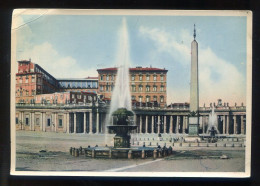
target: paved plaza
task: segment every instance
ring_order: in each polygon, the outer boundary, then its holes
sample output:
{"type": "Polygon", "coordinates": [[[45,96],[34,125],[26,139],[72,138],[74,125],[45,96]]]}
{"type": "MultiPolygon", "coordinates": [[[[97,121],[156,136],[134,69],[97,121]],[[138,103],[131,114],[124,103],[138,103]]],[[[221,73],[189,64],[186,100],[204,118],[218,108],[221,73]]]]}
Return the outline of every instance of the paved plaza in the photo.
{"type": "MultiPolygon", "coordinates": [[[[173,147],[174,152],[173,155],[163,158],[159,158],[155,160],[151,158],[145,159],[90,159],[82,155],[78,157],[71,156],[69,153],[69,147],[83,147],[99,145],[100,146],[113,146],[113,134],[105,135],[71,134],[46,132],[20,131],[16,131],[16,170],[19,171],[96,171],[119,172],[244,172],[245,166],[245,148],[239,146],[240,142],[236,142],[234,147],[231,146],[223,147],[220,144],[219,147],[211,146],[209,147],[181,146],[176,142],[173,147]],[[226,155],[229,159],[220,159],[222,155],[226,155]]],[[[165,142],[152,138],[154,136],[144,135],[137,138],[142,140],[139,144],[143,144],[143,138],[146,137],[146,144],[152,140],[153,144],[158,144],[162,146],[165,142]]],[[[235,142],[227,142],[231,144],[235,142]]],[[[218,144],[224,143],[223,141],[218,144]]]]}

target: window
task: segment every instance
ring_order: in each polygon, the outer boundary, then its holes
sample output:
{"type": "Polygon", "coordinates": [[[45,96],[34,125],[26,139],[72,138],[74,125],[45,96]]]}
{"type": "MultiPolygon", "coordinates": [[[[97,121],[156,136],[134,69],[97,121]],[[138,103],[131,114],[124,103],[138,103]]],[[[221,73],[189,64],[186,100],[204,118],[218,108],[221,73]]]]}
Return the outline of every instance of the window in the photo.
{"type": "Polygon", "coordinates": [[[18,124],[18,117],[16,117],[16,124],[18,124]]]}
{"type": "Polygon", "coordinates": [[[153,86],[153,91],[156,92],[157,90],[157,86],[153,86]]]}
{"type": "Polygon", "coordinates": [[[156,103],[157,99],[157,96],[154,96],[153,98],[153,102],[154,100],[156,103]]]}
{"type": "Polygon", "coordinates": [[[47,120],[47,126],[49,127],[51,123],[51,121],[49,117],[47,120]]]}
{"type": "Polygon", "coordinates": [[[81,95],[77,95],[77,99],[81,99],[81,95]]]}
{"type": "Polygon", "coordinates": [[[40,118],[36,118],[36,125],[40,125],[40,118]]]}
{"type": "Polygon", "coordinates": [[[85,88],[87,87],[87,82],[82,82],[82,87],[85,88]]]}
{"type": "Polygon", "coordinates": [[[111,86],[111,91],[113,91],[114,87],[113,82],[111,86]]]}
{"type": "Polygon", "coordinates": [[[76,82],[72,82],[72,88],[76,88],[76,82]]]}
{"type": "Polygon", "coordinates": [[[22,83],[22,78],[20,76],[19,83],[22,83]]]}
{"type": "Polygon", "coordinates": [[[75,96],[75,95],[73,94],[71,95],[74,100],[75,96]]]}
{"type": "Polygon", "coordinates": [[[32,95],[35,95],[35,90],[32,90],[32,95]]]}
{"type": "Polygon", "coordinates": [[[150,102],[150,96],[146,96],[146,102],[150,102]]]}
{"type": "Polygon", "coordinates": [[[103,75],[101,75],[100,78],[101,81],[103,81],[103,75]]]}
{"type": "Polygon", "coordinates": [[[20,94],[20,96],[23,96],[23,91],[21,89],[20,94]]]}
{"type": "Polygon", "coordinates": [[[148,74],[146,77],[147,82],[148,81],[150,80],[150,76],[148,74]]]}
{"type": "Polygon", "coordinates": [[[36,77],[32,76],[32,82],[35,82],[35,78],[36,77]]]}
{"type": "Polygon", "coordinates": [[[29,125],[29,118],[26,118],[25,124],[28,125],[29,125]]]}
{"type": "Polygon", "coordinates": [[[164,97],[162,96],[161,95],[160,100],[161,103],[164,102],[164,97]]]}
{"type": "Polygon", "coordinates": [[[29,94],[29,91],[27,89],[26,91],[26,96],[30,95],[29,94]]]}
{"type": "Polygon", "coordinates": [[[164,86],[161,86],[160,89],[161,92],[165,91],[164,90],[164,86]]]}
{"type": "Polygon", "coordinates": [[[132,85],[132,92],[136,92],[136,86],[134,85],[132,85]]]}
{"type": "Polygon", "coordinates": [[[100,89],[102,92],[103,90],[103,86],[101,84],[100,89]]]}
{"type": "Polygon", "coordinates": [[[164,79],[164,76],[162,74],[161,76],[161,81],[165,80],[164,79]]]}
{"type": "Polygon", "coordinates": [[[155,81],[157,80],[157,76],[155,74],[153,77],[154,82],[155,81]]]}
{"type": "Polygon", "coordinates": [[[141,74],[139,77],[140,82],[141,81],[142,81],[143,76],[141,74]]]}
{"type": "Polygon", "coordinates": [[[92,82],[92,88],[97,88],[97,82],[92,82]]]}
{"type": "Polygon", "coordinates": [[[146,92],[150,92],[150,86],[146,86],[146,92]]]}
{"type": "Polygon", "coordinates": [[[142,102],[142,96],[139,96],[139,102],[142,102]]]}
{"type": "Polygon", "coordinates": [[[87,83],[87,88],[91,88],[91,82],[89,80],[87,83]]]}
{"type": "Polygon", "coordinates": [[[62,127],[62,119],[59,119],[59,125],[57,126],[62,127]]]}
{"type": "Polygon", "coordinates": [[[135,80],[135,76],[133,75],[132,74],[131,80],[134,81],[135,80]]]}
{"type": "Polygon", "coordinates": [[[112,75],[111,78],[112,81],[114,81],[114,75],[112,75]]]}
{"type": "Polygon", "coordinates": [[[141,84],[139,87],[139,92],[142,92],[143,86],[141,84]]]}
{"type": "Polygon", "coordinates": [[[109,81],[109,75],[107,75],[106,78],[107,81],[109,81]]]}
{"type": "Polygon", "coordinates": [[[131,99],[134,100],[137,98],[134,96],[132,96],[131,99]]]}

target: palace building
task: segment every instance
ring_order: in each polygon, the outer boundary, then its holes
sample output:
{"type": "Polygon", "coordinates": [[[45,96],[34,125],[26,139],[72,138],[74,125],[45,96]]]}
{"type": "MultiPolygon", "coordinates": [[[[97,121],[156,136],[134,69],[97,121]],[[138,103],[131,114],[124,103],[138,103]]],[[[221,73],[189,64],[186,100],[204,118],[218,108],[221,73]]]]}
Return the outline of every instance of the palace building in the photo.
{"type": "MultiPolygon", "coordinates": [[[[154,103],[158,104],[163,107],[166,105],[167,97],[167,74],[168,70],[158,68],[146,67],[144,68],[139,66],[135,68],[130,68],[129,72],[129,76],[130,81],[129,83],[131,94],[132,101],[140,103],[154,103]]],[[[104,99],[111,100],[113,88],[115,85],[117,70],[117,68],[104,68],[102,69],[98,69],[98,77],[99,83],[98,92],[102,95],[104,99]]]]}

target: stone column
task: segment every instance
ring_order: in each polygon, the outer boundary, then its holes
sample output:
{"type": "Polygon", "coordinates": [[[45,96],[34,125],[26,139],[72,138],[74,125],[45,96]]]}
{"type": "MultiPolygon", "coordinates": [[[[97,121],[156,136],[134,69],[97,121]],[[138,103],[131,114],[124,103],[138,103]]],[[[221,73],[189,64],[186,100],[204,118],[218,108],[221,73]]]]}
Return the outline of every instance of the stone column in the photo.
{"type": "Polygon", "coordinates": [[[35,113],[33,111],[32,116],[32,123],[31,121],[32,125],[32,129],[34,132],[35,128],[35,113]]]}
{"type": "Polygon", "coordinates": [[[205,131],[205,116],[202,116],[202,132],[204,135],[205,131]]]}
{"type": "Polygon", "coordinates": [[[226,116],[225,115],[221,116],[223,117],[223,134],[226,134],[226,116]]]}
{"type": "Polygon", "coordinates": [[[183,116],[182,128],[182,132],[184,135],[185,131],[185,116],[183,116]]]}
{"type": "Polygon", "coordinates": [[[57,113],[54,113],[54,122],[55,128],[55,132],[57,132],[58,128],[57,115],[57,113]]]}
{"type": "Polygon", "coordinates": [[[43,112],[41,112],[40,115],[40,131],[43,131],[43,112]]]}
{"type": "Polygon", "coordinates": [[[142,115],[140,115],[140,122],[139,133],[142,133],[142,115]]]}
{"type": "Polygon", "coordinates": [[[74,112],[74,134],[78,133],[76,131],[76,112],[74,112]]]}
{"type": "Polygon", "coordinates": [[[99,112],[97,112],[96,119],[96,134],[100,133],[99,132],[99,112]]]}
{"type": "Polygon", "coordinates": [[[69,133],[70,133],[70,124],[69,113],[66,113],[66,119],[67,117],[66,121],[67,129],[66,127],[66,132],[69,133]]]}
{"type": "Polygon", "coordinates": [[[185,128],[187,131],[188,127],[188,116],[185,116],[186,120],[185,119],[186,124],[185,128]]]}
{"type": "Polygon", "coordinates": [[[229,115],[227,115],[226,126],[226,134],[229,134],[229,122],[230,124],[229,119],[229,115]]]}
{"type": "Polygon", "coordinates": [[[29,119],[30,129],[32,132],[32,113],[30,111],[29,115],[29,119]]]}
{"type": "Polygon", "coordinates": [[[93,111],[89,112],[89,134],[92,134],[93,133],[92,126],[92,112],[93,111]]]}
{"type": "Polygon", "coordinates": [[[173,116],[171,114],[170,118],[170,122],[169,133],[172,134],[173,132],[173,116]]]}
{"type": "Polygon", "coordinates": [[[46,132],[46,114],[44,111],[42,114],[42,121],[43,131],[46,132]]]}
{"type": "Polygon", "coordinates": [[[154,133],[154,116],[152,116],[152,126],[151,133],[154,133]]]}
{"type": "Polygon", "coordinates": [[[159,135],[160,131],[160,116],[158,114],[158,121],[157,126],[158,124],[158,130],[157,132],[159,135]]]}
{"type": "Polygon", "coordinates": [[[148,115],[146,115],[145,124],[145,133],[148,133],[148,115]]]}
{"type": "Polygon", "coordinates": [[[245,131],[244,123],[243,119],[244,121],[244,116],[243,115],[239,116],[241,117],[241,134],[245,134],[245,131]]]}
{"type": "Polygon", "coordinates": [[[164,133],[167,133],[167,116],[164,116],[164,133]]]}
{"type": "Polygon", "coordinates": [[[86,124],[86,112],[84,112],[84,115],[83,120],[84,118],[83,125],[83,133],[86,133],[86,127],[87,129],[86,124]]]}
{"type": "Polygon", "coordinates": [[[234,127],[233,132],[233,134],[237,134],[237,124],[236,115],[234,115],[233,118],[234,122],[234,126],[232,127],[234,127]]]}
{"type": "Polygon", "coordinates": [[[64,122],[63,127],[63,132],[66,133],[67,131],[67,113],[64,113],[63,116],[64,120],[63,124],[64,122]]]}
{"type": "Polygon", "coordinates": [[[179,124],[180,116],[177,116],[175,129],[175,133],[178,134],[179,132],[179,124]]]}

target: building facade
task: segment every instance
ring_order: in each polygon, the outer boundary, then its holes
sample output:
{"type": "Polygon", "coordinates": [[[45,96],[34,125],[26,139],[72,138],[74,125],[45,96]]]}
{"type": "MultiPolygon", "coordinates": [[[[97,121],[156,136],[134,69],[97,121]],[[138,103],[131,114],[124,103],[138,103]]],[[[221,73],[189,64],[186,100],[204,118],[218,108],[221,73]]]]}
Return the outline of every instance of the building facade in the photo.
{"type": "MultiPolygon", "coordinates": [[[[16,106],[16,130],[25,130],[50,132],[77,133],[97,134],[106,132],[105,127],[109,106],[101,104],[95,99],[83,104],[79,101],[75,103],[65,104],[47,103],[43,102],[42,104],[24,104],[18,103],[16,106]]],[[[176,134],[183,135],[188,134],[188,118],[190,113],[189,108],[186,104],[180,104],[164,108],[152,107],[132,107],[135,114],[135,122],[138,127],[136,133],[145,134],[176,134]]],[[[239,106],[229,106],[228,103],[215,105],[215,110],[218,120],[218,130],[221,135],[246,135],[246,107],[242,104],[239,106]]],[[[204,106],[199,108],[199,134],[206,134],[207,132],[209,120],[209,116],[213,106],[212,103],[209,107],[204,106]]]]}
{"type": "MultiPolygon", "coordinates": [[[[129,84],[131,93],[131,97],[132,101],[140,103],[154,103],[158,104],[163,107],[166,105],[167,97],[167,74],[168,70],[157,68],[148,67],[144,68],[140,67],[134,68],[129,68],[129,76],[130,82],[129,84]]],[[[99,81],[98,92],[106,99],[111,99],[113,89],[115,85],[116,78],[117,72],[117,68],[106,68],[102,69],[98,69],[98,77],[99,81]]]]}

